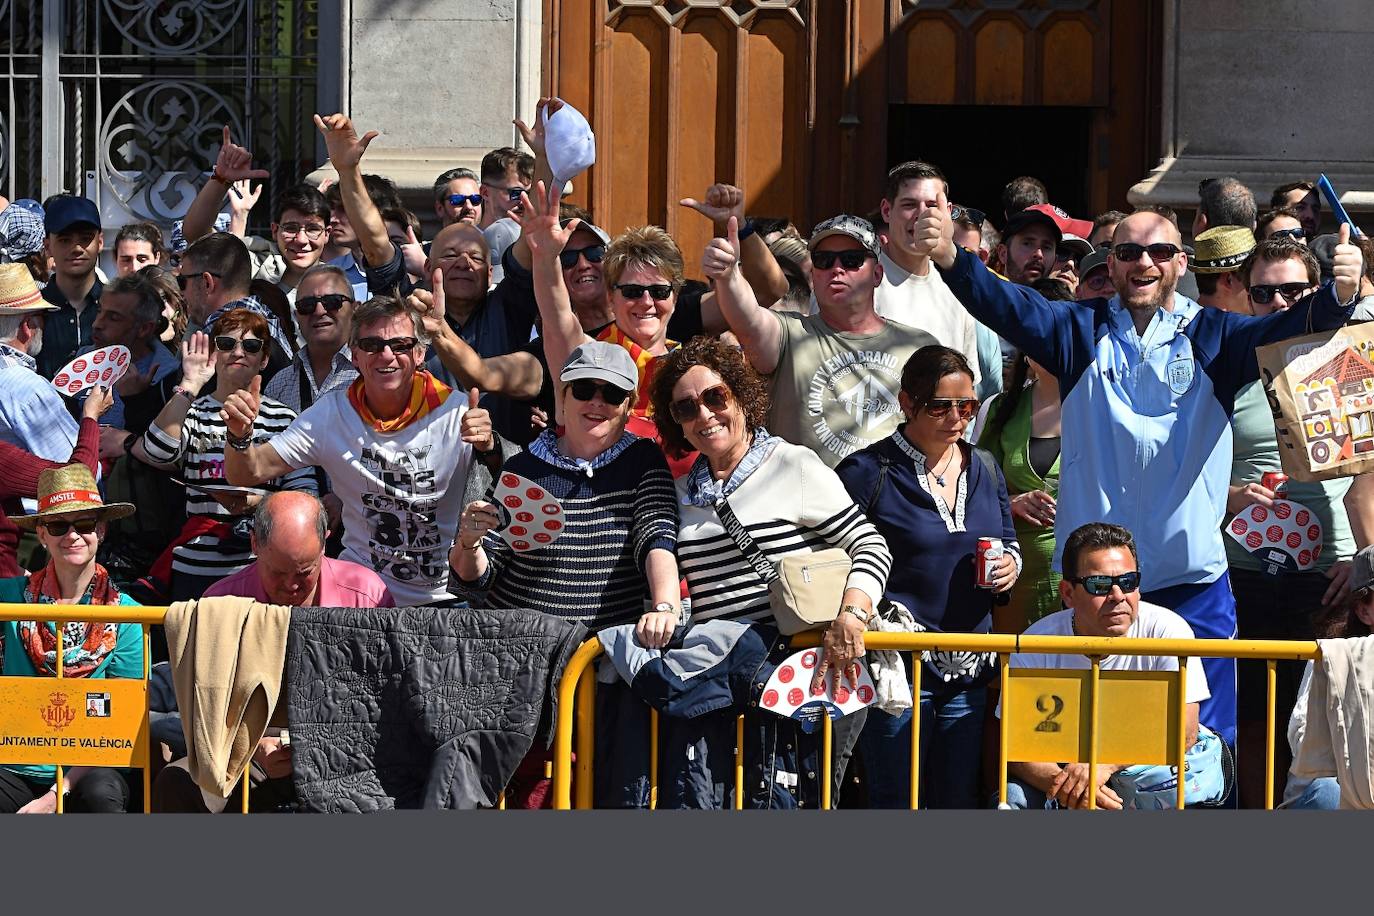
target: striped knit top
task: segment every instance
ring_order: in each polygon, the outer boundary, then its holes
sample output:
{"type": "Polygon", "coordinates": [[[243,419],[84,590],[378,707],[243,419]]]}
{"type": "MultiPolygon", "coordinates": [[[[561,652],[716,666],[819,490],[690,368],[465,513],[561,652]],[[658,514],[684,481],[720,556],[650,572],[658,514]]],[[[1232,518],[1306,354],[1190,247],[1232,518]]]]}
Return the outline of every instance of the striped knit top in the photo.
{"type": "MultiPolygon", "coordinates": [[[[728,498],[728,504],[765,556],[775,564],[786,555],[835,547],[847,551],[853,565],[846,586],[864,591],[878,607],[893,560],[883,537],[857,507],[834,472],[809,449],[781,441],[752,474],[728,498]]],[[[712,618],[756,620],[771,618],[768,584],[752,566],[722,524],[714,508],[689,505],[685,499],[687,478],[677,481],[681,515],[678,540],[678,563],[688,583],[693,623],[712,618]]]]}
{"type": "Polygon", "coordinates": [[[554,465],[527,451],[512,456],[501,469],[534,481],[562,504],[564,525],[561,535],[549,545],[517,554],[499,535],[489,532],[483,543],[489,569],[473,586],[488,589],[487,607],[532,609],[582,623],[593,629],[635,622],[647,610],[648,586],[644,571],[648,552],[656,548],[674,550],[678,522],[672,478],[662,451],[651,439],[637,439],[592,473],[554,465]]]}

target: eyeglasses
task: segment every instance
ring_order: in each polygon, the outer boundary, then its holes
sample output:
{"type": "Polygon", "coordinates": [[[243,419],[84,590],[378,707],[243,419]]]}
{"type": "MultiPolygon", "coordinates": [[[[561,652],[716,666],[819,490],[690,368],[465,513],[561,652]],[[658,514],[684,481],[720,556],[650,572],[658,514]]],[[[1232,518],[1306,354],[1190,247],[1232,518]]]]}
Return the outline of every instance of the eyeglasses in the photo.
{"type": "Polygon", "coordinates": [[[415,337],[401,337],[384,339],[376,336],[371,336],[358,339],[356,348],[366,353],[373,354],[381,353],[383,349],[390,348],[393,354],[399,355],[413,351],[419,342],[415,337]]]}
{"type": "Polygon", "coordinates": [[[509,201],[516,204],[520,201],[522,194],[528,194],[530,189],[519,186],[513,186],[503,187],[483,182],[483,185],[495,191],[505,192],[509,201]]]}
{"type": "Polygon", "coordinates": [[[569,389],[573,397],[579,401],[586,402],[591,401],[599,391],[603,401],[610,406],[620,406],[632,393],[617,386],[588,379],[578,379],[569,383],[569,389]]]}
{"type": "Polygon", "coordinates": [[[83,519],[75,521],[53,521],[40,523],[52,537],[64,537],[74,528],[79,535],[88,535],[95,531],[99,523],[99,519],[83,519]]]}
{"type": "Polygon", "coordinates": [[[986,212],[972,208],[956,205],[952,205],[950,210],[951,218],[955,221],[968,220],[980,227],[986,218],[986,212]]]}
{"type": "Polygon", "coordinates": [[[932,417],[937,419],[945,417],[951,409],[957,409],[959,417],[966,420],[975,417],[981,402],[976,398],[938,399],[933,399],[925,403],[923,410],[932,417]]]}
{"type": "Polygon", "coordinates": [[[819,251],[811,253],[811,260],[814,267],[823,270],[831,269],[837,260],[845,270],[856,270],[862,267],[865,261],[870,257],[877,258],[873,253],[865,249],[847,249],[838,251],[819,251]]]}
{"type": "Polygon", "coordinates": [[[310,241],[318,241],[325,233],[326,227],[321,224],[286,223],[278,225],[277,229],[283,237],[294,237],[302,235],[310,241]]]}
{"type": "Polygon", "coordinates": [[[1116,576],[1106,575],[1092,575],[1078,578],[1070,577],[1065,577],[1068,582],[1081,585],[1088,594],[1099,597],[1106,596],[1110,594],[1114,585],[1120,588],[1122,592],[1128,594],[1138,590],[1140,583],[1140,571],[1133,571],[1116,576]]]}
{"type": "Polygon", "coordinates": [[[668,284],[653,284],[649,285],[633,284],[616,284],[614,288],[618,291],[628,300],[638,300],[647,292],[654,301],[666,301],[673,293],[673,287],[668,284]]]}
{"type": "Polygon", "coordinates": [[[696,418],[699,414],[700,407],[704,405],[710,412],[719,413],[727,410],[733,398],[730,389],[724,385],[718,385],[705,390],[697,397],[687,397],[672,401],[669,405],[669,415],[677,423],[684,424],[696,418]]]}
{"type": "Polygon", "coordinates": [[[1088,276],[1080,280],[1080,285],[1088,288],[1094,291],[1100,291],[1105,290],[1111,286],[1111,282],[1110,277],[1107,271],[1103,270],[1094,269],[1088,276]]]}
{"type": "Polygon", "coordinates": [[[300,315],[306,316],[314,313],[317,305],[323,305],[327,312],[333,313],[342,308],[344,304],[356,301],[352,297],[341,294],[325,294],[321,295],[299,298],[295,302],[295,311],[300,315]]]}
{"type": "Polygon", "coordinates": [[[1301,242],[1306,238],[1305,231],[1300,227],[1276,230],[1271,233],[1268,238],[1272,240],[1285,239],[1289,239],[1296,242],[1301,242]]]}
{"type": "Polygon", "coordinates": [[[474,207],[480,206],[483,197],[479,194],[471,194],[467,195],[459,194],[451,194],[447,196],[447,201],[451,206],[458,207],[466,203],[474,207]]]}
{"type": "Polygon", "coordinates": [[[1126,263],[1134,263],[1138,261],[1143,253],[1147,253],[1153,263],[1160,263],[1168,260],[1182,252],[1181,248],[1170,243],[1155,243],[1143,246],[1135,243],[1120,243],[1112,246],[1112,254],[1116,260],[1126,263]]]}
{"type": "Polygon", "coordinates": [[[1288,302],[1294,302],[1302,296],[1309,288],[1309,284],[1301,282],[1292,282],[1280,284],[1257,284],[1249,287],[1249,296],[1254,303],[1261,304],[1268,304],[1274,299],[1275,295],[1280,295],[1288,302]]]}
{"type": "Polygon", "coordinates": [[[571,269],[576,266],[579,256],[585,257],[589,263],[601,263],[604,257],[606,249],[601,243],[578,249],[564,249],[560,254],[560,261],[564,269],[571,269]]]}
{"type": "Polygon", "coordinates": [[[222,275],[207,271],[201,271],[190,275],[180,274],[176,277],[179,290],[184,293],[192,279],[197,279],[203,276],[207,275],[218,278],[222,278],[222,275]]]}
{"type": "Polygon", "coordinates": [[[245,338],[241,339],[226,335],[214,337],[214,343],[217,350],[223,352],[233,352],[237,346],[241,345],[244,354],[253,355],[260,353],[264,349],[265,341],[254,338],[245,338]]]}

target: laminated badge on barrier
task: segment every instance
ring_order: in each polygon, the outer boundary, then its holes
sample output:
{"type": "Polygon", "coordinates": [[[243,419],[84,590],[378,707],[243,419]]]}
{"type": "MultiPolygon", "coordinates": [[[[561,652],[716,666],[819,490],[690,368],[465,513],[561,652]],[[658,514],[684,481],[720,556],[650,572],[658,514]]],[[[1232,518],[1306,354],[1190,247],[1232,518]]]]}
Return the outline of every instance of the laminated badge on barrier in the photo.
{"type": "Polygon", "coordinates": [[[1271,509],[1252,503],[1229,521],[1226,527],[1227,534],[1249,552],[1261,565],[1263,571],[1271,576],[1286,572],[1310,570],[1318,562],[1323,546],[1323,529],[1314,512],[1303,504],[1275,498],[1271,509]]]}
{"type": "Polygon", "coordinates": [[[837,719],[870,705],[875,697],[875,687],[866,665],[860,663],[857,687],[851,690],[846,680],[831,672],[827,674],[824,691],[813,692],[811,683],[820,653],[818,649],[807,649],[790,656],[777,667],[765,686],[760,701],[762,708],[797,721],[804,732],[813,733],[824,715],[837,719]]]}
{"type": "Polygon", "coordinates": [[[549,545],[561,535],[564,527],[564,509],[558,501],[536,482],[510,472],[502,472],[493,497],[507,521],[498,534],[517,552],[526,552],[549,545]]]}

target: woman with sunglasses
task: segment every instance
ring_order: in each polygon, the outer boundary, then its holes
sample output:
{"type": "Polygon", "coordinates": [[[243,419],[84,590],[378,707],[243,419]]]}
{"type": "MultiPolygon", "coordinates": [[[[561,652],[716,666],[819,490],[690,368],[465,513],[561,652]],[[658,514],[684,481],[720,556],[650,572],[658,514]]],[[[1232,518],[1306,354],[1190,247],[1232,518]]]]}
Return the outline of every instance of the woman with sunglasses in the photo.
{"type": "MultiPolygon", "coordinates": [[[[768,387],[736,348],[710,338],[696,337],[665,358],[654,379],[651,395],[654,416],[665,447],[676,454],[699,453],[688,473],[676,482],[681,516],[678,534],[678,559],[689,588],[693,622],[716,618],[773,623],[768,580],[755,563],[764,558],[774,565],[785,556],[836,546],[849,554],[852,565],[834,620],[824,631],[822,657],[813,680],[832,672],[852,682],[858,677],[857,660],[864,655],[863,635],[882,593],[892,559],[886,543],[857,507],[836,476],[813,451],[773,436],[762,426],[769,409],[768,387]],[[750,560],[744,540],[729,532],[743,528],[759,555],[750,560]]],[[[815,753],[816,742],[776,716],[760,712],[761,720],[746,714],[746,732],[764,742],[744,751],[753,768],[773,759],[773,770],[747,778],[746,807],[810,807],[819,803],[818,764],[799,765],[797,758],[815,753]],[[798,774],[799,783],[788,786],[774,778],[784,771],[798,774]],[[780,749],[778,753],[755,754],[762,746],[780,749]]],[[[836,722],[833,784],[838,788],[862,715],[854,714],[836,722]]],[[[783,640],[773,662],[790,654],[787,640],[783,640]]]]}
{"type": "MultiPolygon", "coordinates": [[[[103,504],[92,471],[82,463],[42,470],[37,484],[38,513],[13,519],[20,528],[34,532],[50,558],[39,572],[0,580],[0,603],[82,605],[134,605],[138,603],[121,592],[95,558],[108,521],[134,514],[132,503],[103,504]]],[[[55,813],[59,791],[66,795],[64,811],[112,813],[126,811],[131,787],[119,770],[101,767],[72,767],[63,771],[63,786],[57,785],[54,765],[0,765],[0,813],[55,813]]],[[[84,679],[143,677],[143,643],[140,625],[74,621],[62,625],[62,677],[78,680],[65,701],[78,716],[83,714],[84,679]]],[[[40,620],[0,621],[0,675],[8,677],[56,677],[58,633],[55,623],[40,620]]]]}
{"type": "MultiPolygon", "coordinates": [[[[221,412],[224,401],[235,391],[261,387],[260,374],[268,362],[272,343],[266,319],[249,309],[232,309],[215,322],[212,337],[198,331],[182,344],[182,380],[160,413],[133,447],[133,456],[156,468],[178,472],[187,486],[186,525],[150,571],[150,584],[173,600],[197,599],[208,585],[246,566],[253,558],[246,539],[252,512],[262,494],[224,489],[223,458],[228,436],[221,412]],[[201,390],[213,379],[216,385],[211,393],[202,395],[201,390]]],[[[264,397],[250,439],[261,442],[288,428],[296,413],[281,403],[264,397]]],[[[272,487],[316,492],[315,476],[309,467],[286,474],[272,487]]]]}
{"type": "Polygon", "coordinates": [[[159,333],[159,340],[173,350],[183,338],[188,322],[185,299],[177,282],[176,276],[169,270],[158,265],[149,265],[140,269],[137,274],[147,280],[157,292],[163,304],[163,327],[159,333]]]}
{"type": "MultiPolygon", "coordinates": [[[[1020,574],[1021,560],[1004,479],[993,458],[966,443],[963,434],[978,410],[971,369],[962,353],[943,346],[925,346],[913,353],[903,368],[899,402],[906,420],[890,437],[844,459],[835,472],[901,560],[894,564],[884,595],[884,618],[920,632],[989,633],[995,597],[1011,589],[1020,574]],[[978,582],[978,545],[985,537],[1001,540],[1003,553],[988,563],[988,585],[978,582]]],[[[926,808],[977,808],[986,687],[996,668],[990,655],[933,650],[922,654],[920,803],[926,808]]],[[[871,807],[906,807],[909,803],[911,710],[897,717],[872,708],[860,740],[869,782],[871,807]]]]}

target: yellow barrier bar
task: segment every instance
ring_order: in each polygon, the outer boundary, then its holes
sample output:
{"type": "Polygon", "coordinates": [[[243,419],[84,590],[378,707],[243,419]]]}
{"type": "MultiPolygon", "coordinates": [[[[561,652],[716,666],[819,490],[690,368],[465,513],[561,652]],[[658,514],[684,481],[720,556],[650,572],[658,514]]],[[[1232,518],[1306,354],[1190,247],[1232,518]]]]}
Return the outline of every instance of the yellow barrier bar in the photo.
{"type": "Polygon", "coordinates": [[[506,795],[503,790],[498,796],[497,810],[506,810],[506,795]]]}
{"type": "Polygon", "coordinates": [[[578,707],[577,752],[576,807],[582,810],[592,809],[594,800],[593,763],[595,730],[595,671],[589,666],[582,676],[578,687],[576,703],[578,707]]]}
{"type": "Polygon", "coordinates": [[[1182,810],[1185,806],[1186,783],[1187,723],[1187,656],[1178,656],[1179,688],[1178,732],[1177,787],[1176,809],[1182,810]]]}
{"type": "Polygon", "coordinates": [[[1272,810],[1274,801],[1275,753],[1276,675],[1276,661],[1269,658],[1266,662],[1266,690],[1267,696],[1265,726],[1266,765],[1265,772],[1265,810],[1272,810]]]}
{"type": "Polygon", "coordinates": [[[821,778],[820,806],[822,810],[829,810],[832,805],[832,775],[834,771],[833,762],[833,732],[832,721],[828,714],[824,714],[822,722],[822,746],[820,779],[821,778]]]}
{"type": "Polygon", "coordinates": [[[656,709],[650,708],[650,767],[649,810],[656,810],[658,795],[658,778],[659,714],[656,709]]]}
{"type": "MultiPolygon", "coordinates": [[[[145,814],[151,813],[151,785],[152,753],[158,753],[159,742],[153,741],[150,736],[148,752],[149,758],[145,763],[142,772],[143,790],[143,805],[145,814]]],[[[143,675],[145,683],[149,680],[151,667],[150,652],[150,625],[144,622],[140,626],[142,637],[143,661],[143,675]]],[[[145,719],[151,736],[151,710],[145,710],[145,719]]]]}
{"type": "Polygon", "coordinates": [[[1009,683],[1009,654],[998,654],[1000,674],[1000,698],[1003,705],[1003,713],[999,718],[999,804],[1004,806],[1008,804],[1008,763],[1007,755],[1009,720],[1006,707],[1009,683]]]}
{"type": "MultiPolygon", "coordinates": [[[[64,631],[62,626],[56,624],[55,629],[56,640],[55,661],[56,666],[55,670],[57,679],[64,679],[64,631]]],[[[60,815],[64,813],[64,769],[61,765],[57,765],[55,770],[56,786],[56,805],[55,812],[60,815]]]]}
{"type": "MultiPolygon", "coordinates": [[[[103,606],[81,605],[54,605],[43,605],[43,619],[56,622],[91,621],[95,616],[103,623],[162,624],[167,611],[166,607],[128,605],[103,606]]],[[[0,603],[0,620],[33,620],[35,615],[34,605],[21,603],[0,603]]]]}
{"type": "Polygon", "coordinates": [[[557,689],[557,717],[555,733],[553,775],[554,808],[564,810],[570,809],[572,805],[572,759],[575,700],[582,676],[590,664],[602,651],[599,640],[592,638],[579,647],[569,661],[557,689]]]}
{"type": "Polygon", "coordinates": [[[1089,702],[1090,706],[1089,731],[1089,748],[1087,801],[1089,810],[1096,810],[1096,772],[1098,753],[1099,684],[1100,672],[1100,657],[1092,656],[1091,663],[1089,702]]]}
{"type": "Polygon", "coordinates": [[[743,810],[744,782],[744,715],[738,715],[736,722],[736,743],[734,760],[735,764],[735,795],[734,806],[735,810],[743,810]]]}
{"type": "Polygon", "coordinates": [[[920,697],[922,673],[922,664],[919,652],[912,652],[912,696],[913,700],[911,736],[910,810],[918,810],[920,757],[919,750],[921,719],[920,697]]]}
{"type": "Polygon", "coordinates": [[[249,797],[251,777],[251,762],[252,758],[250,753],[249,761],[245,766],[243,774],[243,784],[241,796],[241,813],[245,814],[249,814],[249,797]]]}

